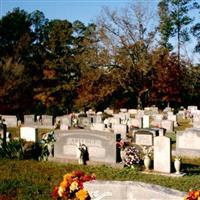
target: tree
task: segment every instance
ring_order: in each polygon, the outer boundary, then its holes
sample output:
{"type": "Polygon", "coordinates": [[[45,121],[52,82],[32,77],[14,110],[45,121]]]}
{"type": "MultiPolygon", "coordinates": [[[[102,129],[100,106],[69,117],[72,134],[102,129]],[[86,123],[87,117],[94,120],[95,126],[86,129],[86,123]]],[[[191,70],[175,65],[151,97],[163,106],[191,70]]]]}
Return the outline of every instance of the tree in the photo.
{"type": "Polygon", "coordinates": [[[51,110],[56,107],[59,113],[59,110],[65,113],[72,107],[73,99],[73,93],[78,78],[79,70],[74,64],[74,57],[72,51],[72,45],[73,39],[72,35],[73,33],[72,24],[66,20],[51,20],[46,27],[46,32],[47,36],[44,41],[46,51],[46,55],[44,64],[43,69],[43,79],[40,86],[35,89],[36,94],[34,99],[40,100],[44,104],[51,114],[56,114],[51,110]]]}
{"type": "Polygon", "coordinates": [[[2,113],[8,113],[17,114],[21,113],[25,110],[31,108],[32,103],[32,95],[33,91],[31,86],[32,80],[30,72],[30,69],[28,65],[28,61],[30,57],[30,46],[33,40],[33,35],[31,29],[31,23],[28,17],[28,14],[23,10],[17,8],[10,12],[0,20],[0,55],[1,53],[0,64],[1,62],[0,68],[1,72],[0,77],[0,108],[2,113]]]}
{"type": "MultiPolygon", "coordinates": [[[[191,30],[193,34],[197,39],[197,43],[195,47],[195,51],[198,52],[200,52],[200,23],[199,22],[197,23],[193,26],[191,30]]],[[[200,10],[200,5],[198,4],[195,6],[200,10]]],[[[200,15],[200,11],[199,12],[200,15]]]]}
{"type": "Polygon", "coordinates": [[[158,48],[160,49],[155,49],[152,54],[152,65],[154,66],[152,70],[152,85],[150,95],[150,99],[152,103],[157,105],[164,106],[171,104],[174,106],[179,105],[177,104],[181,102],[182,86],[183,73],[185,67],[184,63],[180,65],[178,63],[177,57],[174,53],[170,54],[168,50],[166,49],[158,48]]]}
{"type": "Polygon", "coordinates": [[[161,36],[161,45],[162,43],[164,47],[172,47],[172,46],[169,42],[169,38],[172,37],[176,37],[177,41],[177,48],[178,62],[180,62],[180,55],[181,45],[185,42],[189,40],[189,37],[188,26],[193,20],[188,14],[190,10],[196,7],[196,2],[193,0],[161,0],[159,4],[160,25],[159,28],[161,36]]]}
{"type": "Polygon", "coordinates": [[[107,47],[108,51],[111,55],[112,59],[110,60],[110,64],[109,68],[115,76],[114,78],[117,80],[121,88],[123,88],[125,93],[133,94],[137,97],[137,101],[138,107],[143,106],[141,99],[144,94],[148,91],[149,83],[150,83],[149,76],[152,67],[149,62],[149,55],[155,44],[155,38],[156,32],[155,21],[153,21],[153,17],[146,11],[149,10],[139,5],[134,4],[128,7],[123,11],[121,15],[115,11],[111,11],[107,9],[104,9],[104,16],[99,23],[99,29],[101,38],[101,42],[107,47]]]}

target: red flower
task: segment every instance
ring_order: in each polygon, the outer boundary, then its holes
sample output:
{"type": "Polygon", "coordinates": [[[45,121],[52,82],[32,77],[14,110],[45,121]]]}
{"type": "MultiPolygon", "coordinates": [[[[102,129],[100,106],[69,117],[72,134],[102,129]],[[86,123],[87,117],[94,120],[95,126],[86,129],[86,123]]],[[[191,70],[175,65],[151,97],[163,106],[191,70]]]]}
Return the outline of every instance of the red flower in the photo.
{"type": "Polygon", "coordinates": [[[57,199],[58,197],[58,189],[60,188],[56,187],[55,187],[52,193],[52,195],[53,199],[57,199]]]}

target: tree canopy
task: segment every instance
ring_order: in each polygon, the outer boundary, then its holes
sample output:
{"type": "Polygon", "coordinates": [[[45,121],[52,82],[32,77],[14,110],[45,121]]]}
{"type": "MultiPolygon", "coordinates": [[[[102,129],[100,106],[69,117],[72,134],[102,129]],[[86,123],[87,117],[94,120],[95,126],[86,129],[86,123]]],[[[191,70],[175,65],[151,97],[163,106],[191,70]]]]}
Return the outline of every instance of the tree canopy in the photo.
{"type": "Polygon", "coordinates": [[[77,20],[73,22],[58,19],[50,20],[46,18],[43,12],[37,10],[31,13],[17,8],[3,16],[0,20],[0,113],[21,115],[30,113],[41,114],[45,113],[55,115],[65,114],[72,111],[90,109],[102,110],[108,107],[120,108],[125,107],[129,108],[134,107],[139,108],[152,105],[165,106],[169,103],[174,106],[194,104],[199,105],[200,99],[198,92],[199,88],[199,79],[200,73],[198,64],[190,63],[184,57],[180,57],[179,52],[172,51],[176,41],[180,45],[190,37],[196,37],[195,50],[199,52],[200,25],[198,21],[192,24],[193,17],[188,13],[192,7],[199,9],[199,5],[193,0],[161,0],[158,6],[158,14],[152,12],[146,5],[133,3],[123,10],[117,11],[104,8],[103,13],[97,22],[86,25],[82,22],[77,20]],[[170,39],[178,34],[174,43],[170,39]],[[154,19],[153,16],[159,16],[159,21],[154,19]],[[191,30],[187,27],[191,24],[191,30]]]}

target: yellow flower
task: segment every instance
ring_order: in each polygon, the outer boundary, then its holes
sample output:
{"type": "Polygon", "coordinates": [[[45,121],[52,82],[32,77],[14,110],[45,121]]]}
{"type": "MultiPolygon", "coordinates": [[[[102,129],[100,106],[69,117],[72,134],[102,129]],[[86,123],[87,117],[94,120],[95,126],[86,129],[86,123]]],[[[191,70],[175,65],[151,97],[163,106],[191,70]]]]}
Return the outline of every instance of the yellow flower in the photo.
{"type": "Polygon", "coordinates": [[[60,186],[62,189],[64,191],[67,185],[67,181],[65,181],[63,180],[60,184],[60,186]]]}
{"type": "Polygon", "coordinates": [[[72,176],[72,174],[70,173],[68,173],[64,175],[63,180],[66,181],[70,180],[72,176]]]}
{"type": "Polygon", "coordinates": [[[61,186],[60,188],[59,186],[58,193],[59,197],[62,197],[63,191],[64,191],[61,186]]]}
{"type": "Polygon", "coordinates": [[[75,181],[71,183],[70,188],[70,192],[72,192],[79,189],[78,183],[75,181]]]}
{"type": "Polygon", "coordinates": [[[194,195],[196,199],[199,197],[200,197],[200,191],[195,191],[195,194],[194,195]]]}
{"type": "Polygon", "coordinates": [[[88,197],[88,193],[86,189],[82,189],[80,190],[76,193],[76,195],[77,199],[80,200],[84,200],[88,197]]]}

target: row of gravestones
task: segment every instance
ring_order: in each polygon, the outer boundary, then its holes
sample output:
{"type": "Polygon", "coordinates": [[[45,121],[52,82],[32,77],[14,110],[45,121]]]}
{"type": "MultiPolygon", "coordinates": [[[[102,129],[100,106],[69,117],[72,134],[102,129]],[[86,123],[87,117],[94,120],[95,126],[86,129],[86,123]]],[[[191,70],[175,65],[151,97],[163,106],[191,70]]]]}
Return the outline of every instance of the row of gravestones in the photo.
{"type": "MultiPolygon", "coordinates": [[[[57,140],[55,144],[54,151],[54,157],[62,159],[76,159],[76,150],[78,144],[84,144],[88,147],[89,155],[91,161],[99,162],[116,163],[118,160],[118,154],[116,146],[116,141],[120,138],[120,134],[114,134],[106,132],[99,131],[85,130],[71,130],[66,132],[64,131],[56,131],[56,136],[57,140]]],[[[157,171],[171,173],[171,145],[170,138],[163,136],[155,136],[154,139],[154,170],[157,171]]]]}
{"type": "MultiPolygon", "coordinates": [[[[59,158],[63,158],[74,159],[76,155],[77,144],[84,144],[88,147],[90,158],[93,161],[106,162],[111,163],[115,163],[119,160],[120,154],[119,156],[118,148],[116,148],[116,142],[121,138],[121,134],[117,133],[113,133],[93,130],[80,129],[68,130],[70,131],[56,130],[55,132],[56,136],[55,149],[55,157],[59,158]]],[[[171,169],[169,163],[171,163],[171,144],[170,139],[162,134],[162,129],[140,129],[134,131],[134,140],[135,144],[149,146],[154,146],[154,171],[170,172],[171,169]]],[[[191,157],[200,157],[200,129],[191,128],[177,134],[176,152],[180,155],[185,155],[191,157]]],[[[34,142],[38,141],[38,129],[31,127],[20,127],[20,138],[21,138],[27,141],[32,141],[34,142]]]]}

